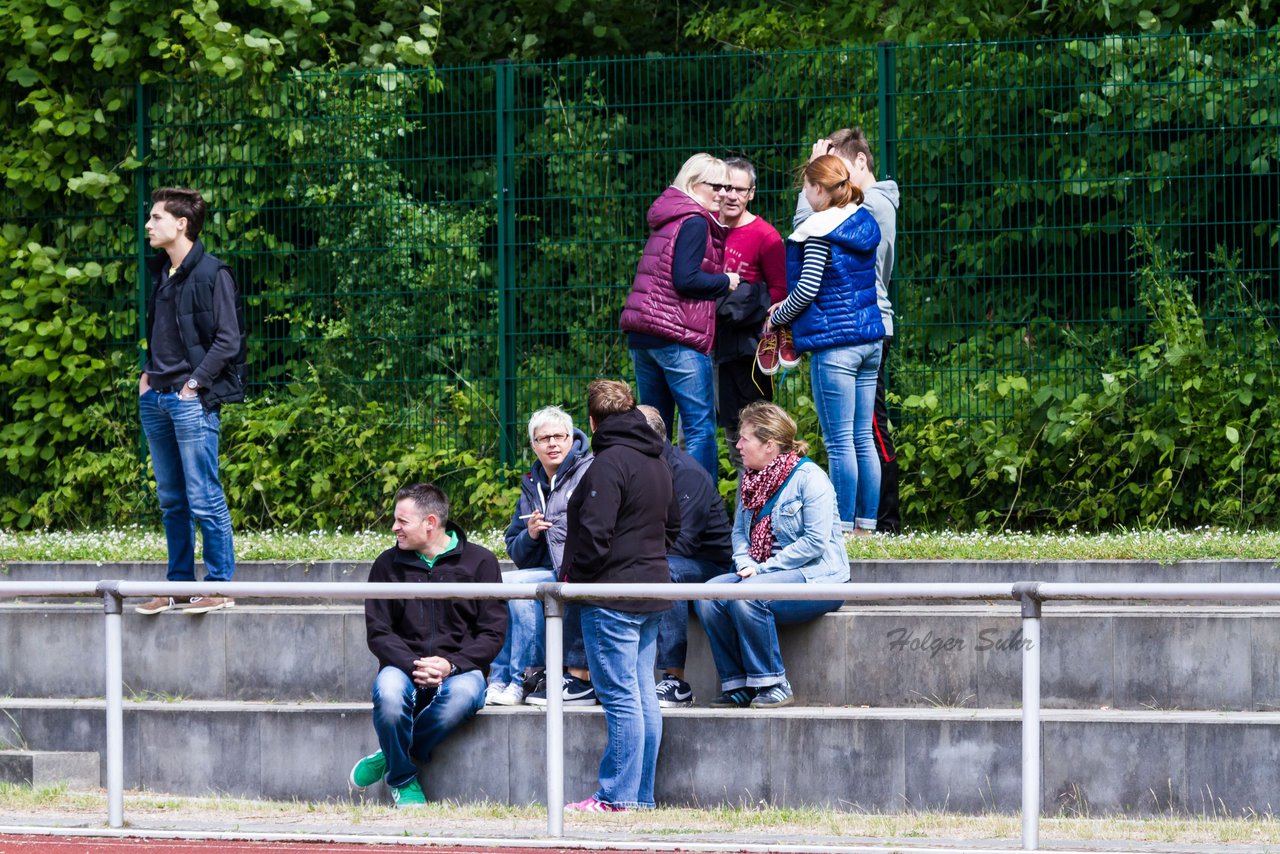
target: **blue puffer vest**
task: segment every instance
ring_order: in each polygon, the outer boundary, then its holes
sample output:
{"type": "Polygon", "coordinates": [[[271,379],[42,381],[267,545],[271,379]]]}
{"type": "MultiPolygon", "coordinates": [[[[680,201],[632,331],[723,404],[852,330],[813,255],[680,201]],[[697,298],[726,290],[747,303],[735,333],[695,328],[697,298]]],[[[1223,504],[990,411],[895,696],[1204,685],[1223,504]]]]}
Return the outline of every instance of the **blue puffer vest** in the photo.
{"type": "Polygon", "coordinates": [[[788,288],[793,289],[800,277],[806,240],[811,237],[823,237],[831,243],[832,258],[824,270],[818,296],[791,325],[797,351],[802,352],[869,343],[884,338],[885,331],[876,293],[876,250],[880,240],[880,229],[871,213],[862,206],[851,205],[819,212],[806,219],[786,241],[788,288]]]}

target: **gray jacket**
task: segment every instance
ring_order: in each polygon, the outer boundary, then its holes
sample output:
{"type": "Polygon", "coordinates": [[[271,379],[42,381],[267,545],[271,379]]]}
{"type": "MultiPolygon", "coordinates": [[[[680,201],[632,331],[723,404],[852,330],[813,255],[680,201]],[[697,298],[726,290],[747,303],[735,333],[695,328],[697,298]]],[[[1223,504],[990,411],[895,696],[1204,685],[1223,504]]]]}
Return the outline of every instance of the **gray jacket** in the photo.
{"type": "Polygon", "coordinates": [[[572,447],[557,471],[554,483],[548,479],[541,463],[536,461],[531,471],[521,479],[521,495],[511,521],[504,537],[509,557],[517,567],[522,569],[547,568],[559,574],[565,545],[568,502],[574,490],[594,459],[587,436],[575,427],[572,447]],[[536,540],[529,535],[526,520],[519,517],[532,513],[536,508],[553,526],[536,540]]]}

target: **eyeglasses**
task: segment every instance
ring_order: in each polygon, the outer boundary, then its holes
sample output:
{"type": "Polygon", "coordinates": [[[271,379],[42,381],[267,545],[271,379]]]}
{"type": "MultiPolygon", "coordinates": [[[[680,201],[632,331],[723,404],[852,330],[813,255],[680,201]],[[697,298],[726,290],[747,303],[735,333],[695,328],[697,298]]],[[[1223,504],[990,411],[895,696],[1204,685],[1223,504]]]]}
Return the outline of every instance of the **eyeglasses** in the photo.
{"type": "Polygon", "coordinates": [[[562,433],[550,434],[534,438],[534,443],[544,446],[550,444],[562,444],[570,438],[568,434],[562,433]]]}
{"type": "Polygon", "coordinates": [[[755,188],[753,186],[739,187],[732,185],[723,185],[723,191],[727,194],[745,195],[755,188]]]}
{"type": "Polygon", "coordinates": [[[731,185],[702,181],[704,182],[698,182],[706,186],[707,186],[717,193],[723,193],[730,189],[731,185]]]}

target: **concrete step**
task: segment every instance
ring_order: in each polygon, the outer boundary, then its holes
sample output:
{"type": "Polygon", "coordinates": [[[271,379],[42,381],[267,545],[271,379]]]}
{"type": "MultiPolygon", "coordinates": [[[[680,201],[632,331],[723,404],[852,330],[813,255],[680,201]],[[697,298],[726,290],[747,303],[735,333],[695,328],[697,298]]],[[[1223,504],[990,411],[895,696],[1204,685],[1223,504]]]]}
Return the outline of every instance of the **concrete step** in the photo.
{"type": "MultiPolygon", "coordinates": [[[[910,809],[971,813],[1016,812],[1021,801],[1020,714],[1013,710],[790,708],[773,711],[666,710],[657,781],[658,801],[668,805],[733,805],[763,801],[779,806],[814,805],[893,812],[910,809]]],[[[1043,810],[1098,814],[1239,813],[1269,811],[1280,786],[1280,719],[1279,713],[1046,711],[1042,724],[1043,810]]],[[[377,748],[367,704],[192,703],[127,703],[124,722],[125,786],[159,792],[314,800],[348,799],[347,774],[356,759],[377,748]]],[[[523,707],[484,710],[439,748],[421,775],[430,798],[521,804],[544,802],[545,713],[523,707]]],[[[104,745],[104,705],[101,701],[0,700],[0,716],[38,749],[101,751],[104,745]]],[[[566,709],[566,797],[575,800],[592,792],[605,735],[601,709],[566,709]]]]}
{"type": "Polygon", "coordinates": [[[102,777],[98,753],[93,751],[37,751],[25,750],[0,750],[0,782],[25,786],[44,787],[63,784],[75,789],[96,789],[100,787],[102,777]]]}
{"type": "MultiPolygon", "coordinates": [[[[1271,606],[1063,605],[1046,608],[1042,628],[1042,697],[1046,708],[1207,709],[1266,711],[1280,708],[1280,608],[1271,606]]],[[[847,607],[802,626],[781,628],[780,634],[788,675],[801,703],[829,706],[1015,708],[1021,704],[1021,626],[1014,603],[847,607]]],[[[170,612],[146,618],[127,611],[124,621],[123,669],[126,698],[175,699],[362,702],[367,698],[376,664],[366,645],[362,610],[353,606],[239,604],[232,610],[195,617],[170,612]]],[[[97,605],[0,604],[0,666],[10,695],[37,698],[104,696],[103,610],[97,605]]],[[[704,634],[692,620],[687,676],[703,705],[718,693],[718,682],[704,634]]]]}
{"type": "MultiPolygon", "coordinates": [[[[1273,560],[1226,559],[1182,561],[1166,564],[1149,561],[986,561],[894,560],[850,561],[852,581],[860,583],[1011,583],[1019,581],[1086,582],[1250,583],[1280,581],[1280,564],[1273,560]]],[[[9,581],[124,579],[134,581],[165,580],[164,562],[127,562],[105,563],[94,561],[41,562],[0,561],[0,584],[9,581]]],[[[238,561],[236,581],[289,582],[365,582],[369,572],[369,561],[316,561],[238,561]]],[[[510,561],[503,561],[503,570],[514,568],[510,561]]],[[[203,573],[202,567],[197,567],[197,576],[203,573]]]]}

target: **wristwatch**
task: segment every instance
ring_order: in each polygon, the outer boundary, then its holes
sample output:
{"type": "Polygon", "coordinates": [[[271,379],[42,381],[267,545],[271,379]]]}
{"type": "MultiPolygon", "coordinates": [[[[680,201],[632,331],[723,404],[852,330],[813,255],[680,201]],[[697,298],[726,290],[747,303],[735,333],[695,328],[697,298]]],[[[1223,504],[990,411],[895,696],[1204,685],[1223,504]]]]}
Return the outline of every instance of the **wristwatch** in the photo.
{"type": "Polygon", "coordinates": [[[197,391],[199,387],[197,380],[193,377],[188,379],[186,383],[187,388],[193,391],[197,391]]]}

